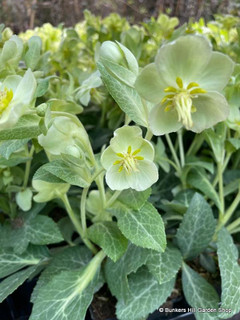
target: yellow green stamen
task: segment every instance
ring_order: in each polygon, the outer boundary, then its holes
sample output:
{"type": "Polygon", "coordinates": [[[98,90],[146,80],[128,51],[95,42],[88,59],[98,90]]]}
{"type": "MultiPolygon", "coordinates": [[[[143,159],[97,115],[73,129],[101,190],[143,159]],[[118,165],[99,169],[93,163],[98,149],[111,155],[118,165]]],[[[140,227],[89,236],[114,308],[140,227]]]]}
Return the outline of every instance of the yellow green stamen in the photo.
{"type": "Polygon", "coordinates": [[[119,160],[117,160],[112,164],[114,165],[118,165],[120,164],[118,171],[119,172],[120,172],[124,169],[129,175],[132,171],[137,172],[138,170],[137,161],[142,160],[144,160],[144,157],[140,156],[137,156],[138,153],[141,152],[141,149],[137,149],[133,152],[132,153],[132,148],[133,147],[129,146],[126,153],[116,153],[117,156],[123,159],[119,160]]]}
{"type": "Polygon", "coordinates": [[[11,101],[13,97],[13,91],[10,89],[9,91],[6,87],[3,91],[0,91],[0,115],[6,110],[11,101]]]}
{"type": "Polygon", "coordinates": [[[178,117],[178,121],[181,121],[186,128],[190,130],[193,124],[191,113],[196,112],[196,108],[192,103],[192,99],[197,97],[199,94],[203,94],[207,92],[207,91],[199,87],[199,84],[195,82],[191,82],[185,87],[183,81],[180,77],[176,77],[176,84],[177,84],[176,88],[171,86],[164,89],[164,92],[171,93],[166,95],[165,95],[161,101],[161,105],[166,103],[164,110],[166,112],[173,110],[173,109],[177,111],[178,117]]]}

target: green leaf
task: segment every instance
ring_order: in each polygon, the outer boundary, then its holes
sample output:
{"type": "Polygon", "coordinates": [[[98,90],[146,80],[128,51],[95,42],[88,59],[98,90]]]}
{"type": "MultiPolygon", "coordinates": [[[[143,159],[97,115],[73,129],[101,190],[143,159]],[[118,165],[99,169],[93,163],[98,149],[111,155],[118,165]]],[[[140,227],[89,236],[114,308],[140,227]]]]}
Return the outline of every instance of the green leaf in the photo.
{"type": "Polygon", "coordinates": [[[26,65],[27,67],[32,69],[33,70],[35,69],[39,61],[41,52],[41,47],[42,43],[41,42],[41,38],[37,36],[32,36],[28,41],[28,49],[25,55],[25,59],[26,65]]]}
{"type": "Polygon", "coordinates": [[[46,170],[45,169],[45,165],[43,165],[36,171],[33,177],[33,180],[40,180],[52,183],[64,183],[66,182],[56,176],[52,174],[46,170]]]}
{"type": "Polygon", "coordinates": [[[141,98],[135,89],[114,78],[106,69],[101,62],[98,62],[98,68],[101,74],[103,81],[111,95],[118,104],[123,111],[135,122],[140,125],[148,127],[148,108],[144,106],[141,98]]]}
{"type": "Polygon", "coordinates": [[[192,199],[188,209],[184,216],[176,235],[177,243],[182,252],[184,258],[192,258],[196,256],[204,250],[208,245],[214,235],[216,223],[211,208],[201,195],[196,193],[192,199]]]}
{"type": "Polygon", "coordinates": [[[123,190],[120,195],[119,194],[118,200],[128,207],[129,207],[136,210],[138,209],[147,201],[151,194],[151,188],[147,189],[147,190],[139,192],[132,189],[123,190]]]}
{"type": "Polygon", "coordinates": [[[216,205],[219,209],[221,209],[221,205],[219,197],[211,182],[209,180],[207,176],[205,175],[200,171],[193,169],[192,169],[190,173],[188,175],[188,180],[187,178],[188,183],[198,190],[202,191],[201,192],[212,200],[213,200],[216,205]]]}
{"type": "Polygon", "coordinates": [[[3,157],[1,158],[0,156],[0,164],[1,166],[14,167],[21,163],[25,163],[26,162],[31,158],[23,156],[19,154],[12,154],[9,159],[3,158],[3,157]]]}
{"type": "Polygon", "coordinates": [[[50,177],[54,176],[58,178],[56,182],[57,183],[61,182],[59,180],[69,183],[69,184],[78,186],[84,188],[90,186],[91,181],[91,177],[89,177],[88,172],[86,169],[77,167],[70,164],[62,160],[57,160],[48,163],[44,165],[35,173],[34,178],[36,180],[41,180],[49,182],[53,182],[52,180],[56,179],[50,177]],[[51,175],[46,175],[46,172],[50,173],[51,175]]]}
{"type": "Polygon", "coordinates": [[[13,292],[27,279],[32,275],[35,271],[37,267],[35,266],[28,268],[16,273],[15,273],[2,281],[1,283],[0,281],[0,303],[9,295],[13,292]]]}
{"type": "Polygon", "coordinates": [[[0,146],[0,156],[1,154],[4,158],[9,159],[10,155],[16,151],[17,151],[25,145],[30,140],[28,139],[24,139],[20,140],[11,140],[3,142],[0,146]]]}
{"type": "Polygon", "coordinates": [[[47,92],[49,85],[49,78],[51,77],[48,77],[44,79],[38,79],[37,83],[37,87],[34,97],[36,98],[41,97],[47,92]]]}
{"type": "Polygon", "coordinates": [[[22,116],[14,127],[9,129],[0,130],[0,140],[29,139],[35,137],[37,137],[41,132],[38,124],[39,124],[40,119],[38,116],[34,115],[25,115],[23,116],[22,116]]]}
{"type": "Polygon", "coordinates": [[[41,261],[48,258],[49,256],[47,248],[38,246],[29,246],[27,250],[22,254],[18,254],[14,253],[13,249],[7,248],[1,248],[0,251],[0,278],[6,277],[7,276],[29,265],[37,265],[41,261]]]}
{"type": "Polygon", "coordinates": [[[231,315],[226,313],[219,313],[219,317],[223,319],[227,319],[240,311],[240,267],[237,261],[238,257],[238,251],[236,247],[233,242],[233,240],[228,231],[224,228],[219,231],[217,244],[218,248],[219,265],[221,276],[222,285],[221,308],[228,309],[232,309],[231,315]]]}
{"type": "Polygon", "coordinates": [[[219,297],[217,293],[213,287],[201,276],[196,272],[189,267],[184,263],[182,270],[182,281],[184,294],[188,303],[194,308],[196,308],[195,316],[197,320],[209,320],[213,319],[218,320],[218,316],[217,314],[219,301],[219,297]],[[216,309],[216,312],[198,312],[198,308],[205,309],[216,309]]]}
{"type": "Polygon", "coordinates": [[[3,247],[13,247],[15,252],[20,254],[24,252],[28,246],[29,243],[35,244],[42,245],[61,242],[63,238],[57,225],[50,217],[37,214],[42,209],[44,205],[35,205],[31,210],[27,212],[21,213],[9,224],[5,224],[2,231],[0,235],[0,242],[3,247]]]}
{"type": "Polygon", "coordinates": [[[34,305],[30,320],[64,320],[68,319],[75,320],[84,320],[86,313],[88,307],[92,301],[95,290],[101,286],[98,275],[92,280],[88,286],[86,282],[87,276],[87,266],[79,270],[69,271],[64,271],[53,277],[51,281],[40,289],[34,305]]]}
{"type": "Polygon", "coordinates": [[[175,277],[182,264],[182,256],[179,250],[173,246],[169,246],[164,253],[160,253],[152,251],[152,252],[147,262],[147,266],[150,272],[157,279],[160,285],[161,284],[167,282],[168,282],[174,277],[175,277]]]}
{"type": "Polygon", "coordinates": [[[66,271],[80,269],[86,265],[91,260],[92,254],[85,246],[77,246],[73,247],[69,247],[59,252],[51,259],[49,264],[46,268],[41,274],[32,294],[31,299],[32,302],[35,302],[36,298],[38,295],[40,288],[50,282],[55,275],[59,274],[63,271],[66,271]]]}
{"type": "Polygon", "coordinates": [[[214,172],[214,166],[212,162],[204,161],[204,159],[202,159],[202,160],[197,157],[190,156],[192,157],[187,157],[186,160],[185,166],[194,167],[198,167],[203,168],[207,170],[211,173],[213,174],[214,172]]]}
{"type": "Polygon", "coordinates": [[[240,139],[234,138],[230,138],[226,140],[231,144],[231,145],[234,149],[234,151],[235,151],[239,149],[240,149],[240,139]]]}
{"type": "Polygon", "coordinates": [[[217,162],[221,162],[222,160],[224,150],[225,134],[226,127],[224,123],[220,123],[214,127],[215,131],[212,129],[208,129],[204,131],[205,136],[208,143],[213,151],[215,158],[217,162]]]}
{"type": "Polygon", "coordinates": [[[115,264],[109,257],[106,262],[104,271],[106,280],[109,288],[112,294],[119,299],[124,299],[127,295],[129,289],[127,276],[133,272],[136,272],[139,268],[147,262],[151,250],[144,249],[133,245],[134,244],[129,244],[128,248],[124,255],[115,264]]]}
{"type": "Polygon", "coordinates": [[[118,301],[117,306],[117,311],[116,313],[119,320],[134,320],[145,319],[148,315],[150,313],[156,310],[159,306],[165,302],[170,295],[174,287],[175,282],[175,278],[161,285],[158,282],[149,272],[146,267],[143,267],[136,272],[137,273],[129,275],[129,291],[127,297],[125,301],[122,299],[118,301]]]}
{"type": "Polygon", "coordinates": [[[144,248],[147,248],[163,252],[166,246],[166,238],[164,226],[161,216],[152,204],[146,202],[144,205],[137,210],[134,210],[120,203],[116,202],[113,208],[108,209],[117,217],[117,221],[119,228],[125,237],[127,238],[133,243],[144,248]]]}
{"type": "Polygon", "coordinates": [[[17,193],[16,196],[16,201],[18,205],[23,211],[27,211],[31,209],[32,203],[32,192],[30,188],[28,188],[24,190],[17,193]]]}

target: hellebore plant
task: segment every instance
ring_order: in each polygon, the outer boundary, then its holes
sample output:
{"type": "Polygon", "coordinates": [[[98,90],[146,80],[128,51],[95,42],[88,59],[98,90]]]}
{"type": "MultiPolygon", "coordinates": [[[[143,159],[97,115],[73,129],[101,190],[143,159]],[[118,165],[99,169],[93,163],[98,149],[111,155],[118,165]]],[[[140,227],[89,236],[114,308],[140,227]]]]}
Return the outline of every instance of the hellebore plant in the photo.
{"type": "MultiPolygon", "coordinates": [[[[229,56],[221,52],[222,47],[214,40],[216,52],[212,50],[212,44],[205,37],[192,33],[191,24],[174,30],[179,20],[163,15],[146,23],[140,27],[132,26],[115,14],[102,20],[85,11],[85,22],[69,29],[47,25],[21,35],[23,42],[0,24],[0,279],[0,303],[26,280],[39,277],[31,297],[33,308],[29,320],[85,320],[87,311],[95,297],[106,293],[116,298],[116,316],[118,320],[142,320],[164,304],[173,291],[179,294],[179,284],[189,305],[196,310],[196,320],[213,320],[226,319],[240,312],[240,267],[238,263],[238,252],[240,225],[240,121],[239,100],[240,72],[229,56]],[[221,297],[214,288],[221,282],[221,297]],[[200,311],[211,308],[211,313],[200,311]],[[42,40],[32,33],[38,33],[42,40]],[[54,47],[49,46],[53,39],[54,47]]],[[[239,41],[228,48],[232,56],[240,55],[239,41]]]]}

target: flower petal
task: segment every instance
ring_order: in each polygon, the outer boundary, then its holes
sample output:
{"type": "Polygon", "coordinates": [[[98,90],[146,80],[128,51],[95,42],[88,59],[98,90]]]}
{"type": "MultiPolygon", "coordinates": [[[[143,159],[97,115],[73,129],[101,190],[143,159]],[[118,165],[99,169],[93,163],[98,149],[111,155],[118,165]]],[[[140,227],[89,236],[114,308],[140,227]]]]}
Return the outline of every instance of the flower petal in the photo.
{"type": "Polygon", "coordinates": [[[116,154],[111,147],[110,145],[108,148],[106,148],[102,154],[101,159],[102,166],[106,169],[107,169],[112,166],[115,161],[118,160],[119,160],[116,154]]]}
{"type": "Polygon", "coordinates": [[[32,69],[28,69],[25,74],[18,86],[16,90],[12,101],[15,103],[17,102],[21,102],[22,104],[27,105],[32,101],[36,88],[37,84],[36,80],[31,70],[32,69]]]}
{"type": "Polygon", "coordinates": [[[159,72],[168,84],[168,86],[176,86],[176,77],[181,77],[185,86],[189,84],[189,82],[196,82],[196,76],[202,72],[205,68],[208,63],[212,53],[212,48],[210,43],[207,39],[202,36],[193,35],[186,35],[188,36],[183,36],[172,42],[165,45],[160,48],[155,60],[156,65],[159,72]]]}
{"type": "Polygon", "coordinates": [[[159,136],[157,135],[162,135],[168,133],[175,132],[182,127],[182,123],[178,122],[178,116],[176,110],[164,111],[164,106],[160,105],[156,105],[152,110],[150,113],[150,117],[149,120],[150,124],[150,128],[153,134],[159,136]]]}
{"type": "Polygon", "coordinates": [[[137,155],[144,157],[145,160],[148,160],[153,161],[155,152],[153,147],[151,143],[151,142],[148,141],[144,139],[142,139],[142,144],[140,148],[141,151],[137,155]]]}
{"type": "Polygon", "coordinates": [[[105,175],[107,185],[113,190],[122,190],[127,189],[130,187],[129,184],[129,179],[128,179],[130,175],[125,172],[125,170],[121,170],[123,171],[119,172],[119,166],[115,165],[112,165],[106,173],[106,177],[105,175]]]}
{"type": "Polygon", "coordinates": [[[165,94],[164,89],[168,86],[166,82],[163,80],[158,71],[156,67],[155,63],[151,63],[144,68],[143,69],[137,78],[137,79],[135,83],[135,87],[139,94],[147,100],[155,104],[159,103],[165,94]]]}
{"type": "Polygon", "coordinates": [[[139,171],[135,172],[133,172],[128,176],[129,184],[130,187],[138,191],[142,191],[147,189],[158,180],[158,170],[155,164],[152,162],[148,160],[142,160],[138,162],[138,167],[139,171]]]}
{"type": "Polygon", "coordinates": [[[229,106],[224,96],[216,92],[208,92],[208,93],[200,95],[195,99],[193,99],[193,105],[196,107],[197,111],[192,114],[193,124],[191,131],[199,133],[200,132],[215,125],[217,123],[223,121],[228,117],[229,113],[229,106]]]}
{"type": "Polygon", "coordinates": [[[136,126],[123,126],[115,131],[114,133],[114,137],[111,139],[110,143],[112,148],[114,152],[118,153],[119,152],[127,152],[129,146],[131,146],[133,151],[141,147],[142,141],[142,132],[140,128],[136,126]]]}
{"type": "Polygon", "coordinates": [[[10,75],[12,76],[8,76],[3,82],[0,87],[0,91],[4,89],[5,88],[7,88],[9,90],[11,89],[13,92],[14,93],[22,78],[21,76],[15,75],[10,75]]]}
{"type": "Polygon", "coordinates": [[[201,88],[205,89],[209,91],[221,91],[227,84],[233,71],[234,67],[234,63],[228,56],[223,54],[219,52],[213,52],[208,64],[207,65],[205,69],[199,76],[197,81],[201,88]]]}

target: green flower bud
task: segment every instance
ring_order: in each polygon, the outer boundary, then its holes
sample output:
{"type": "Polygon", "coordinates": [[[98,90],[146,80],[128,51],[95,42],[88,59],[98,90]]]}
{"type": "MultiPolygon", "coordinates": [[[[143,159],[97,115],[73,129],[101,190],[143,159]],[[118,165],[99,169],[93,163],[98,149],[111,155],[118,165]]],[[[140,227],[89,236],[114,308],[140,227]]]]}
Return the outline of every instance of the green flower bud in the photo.
{"type": "Polygon", "coordinates": [[[13,34],[12,30],[9,28],[5,28],[3,32],[2,33],[2,39],[4,42],[10,39],[13,34]]]}
{"type": "Polygon", "coordinates": [[[124,57],[122,52],[117,44],[111,41],[106,41],[101,45],[100,50],[100,54],[99,52],[100,58],[102,58],[108,60],[109,60],[118,64],[124,64],[124,57]]]}
{"type": "Polygon", "coordinates": [[[46,103],[43,103],[41,104],[36,108],[37,114],[39,117],[44,117],[47,109],[48,107],[46,103]]]}

